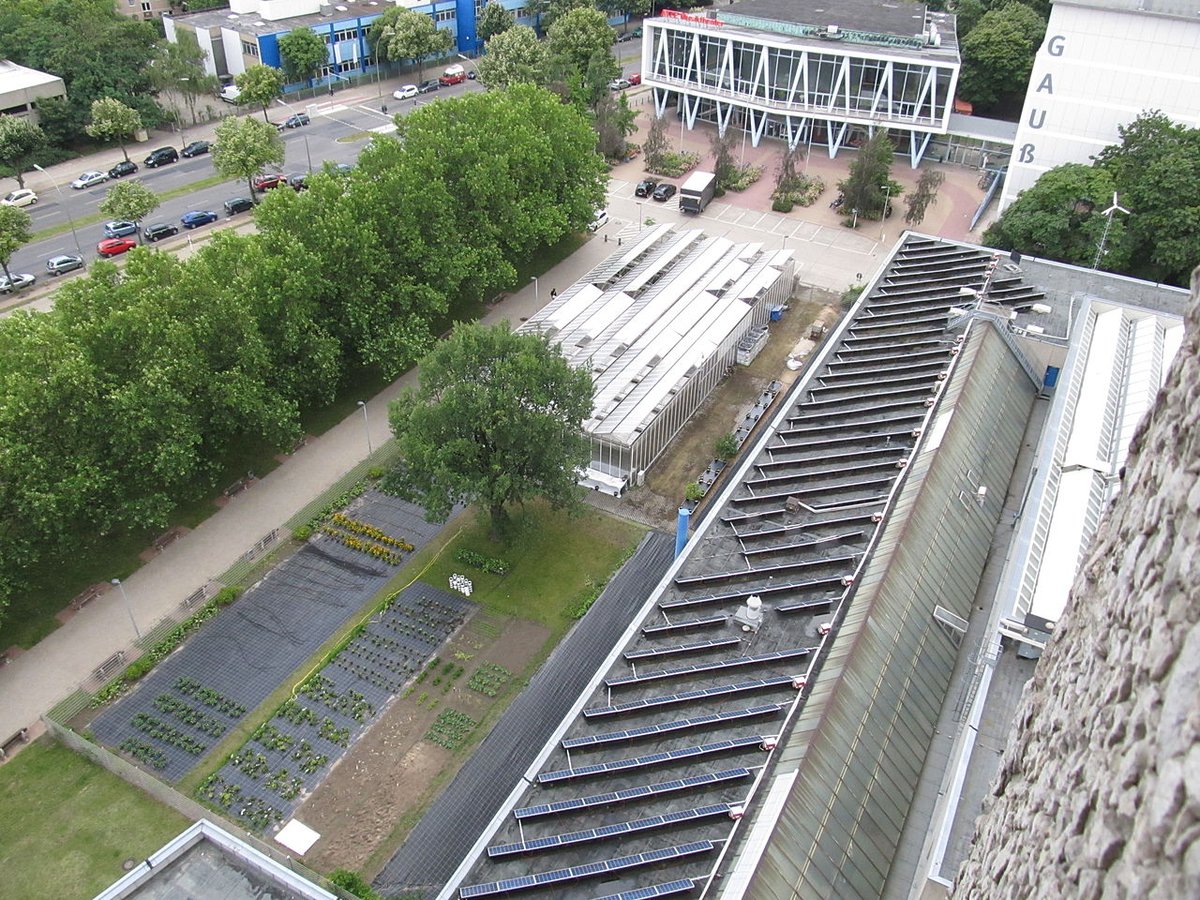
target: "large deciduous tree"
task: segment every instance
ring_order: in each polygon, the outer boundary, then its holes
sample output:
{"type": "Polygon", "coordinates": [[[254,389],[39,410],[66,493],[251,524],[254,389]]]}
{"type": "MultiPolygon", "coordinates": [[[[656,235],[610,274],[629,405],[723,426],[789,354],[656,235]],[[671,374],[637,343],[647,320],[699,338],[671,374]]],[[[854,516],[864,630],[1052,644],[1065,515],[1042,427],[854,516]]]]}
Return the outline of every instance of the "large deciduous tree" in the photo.
{"type": "Polygon", "coordinates": [[[271,164],[283,166],[285,148],[276,128],[268,123],[260,123],[254,118],[227,117],[216,127],[215,146],[212,152],[214,167],[218,173],[226,177],[246,179],[252,198],[254,194],[253,177],[263,171],[266,166],[271,164]]]}
{"type": "Polygon", "coordinates": [[[487,43],[487,52],[478,62],[479,79],[490,88],[503,89],[518,83],[544,85],[548,79],[546,46],[537,37],[532,28],[517,25],[495,36],[487,43]]]}
{"type": "Polygon", "coordinates": [[[160,202],[157,196],[140,181],[122,181],[109,189],[99,208],[101,213],[114,218],[131,221],[138,224],[160,206],[160,202]]]}
{"type": "Polygon", "coordinates": [[[118,143],[127,162],[129,158],[125,144],[143,125],[140,113],[114,98],[103,98],[94,101],[91,107],[91,121],[86,128],[88,134],[98,140],[118,143]]]}
{"type": "Polygon", "coordinates": [[[239,100],[261,104],[265,123],[270,124],[267,112],[269,105],[282,96],[285,80],[285,76],[280,70],[270,66],[260,64],[249,67],[235,78],[235,84],[240,92],[239,100]]]}
{"type": "Polygon", "coordinates": [[[850,164],[848,177],[837,185],[845,201],[841,209],[842,215],[881,219],[886,214],[885,206],[898,199],[903,188],[889,177],[894,157],[894,147],[884,130],[879,130],[865,143],[861,146],[856,157],[850,164]]]}
{"type": "Polygon", "coordinates": [[[594,8],[589,6],[571,9],[557,17],[547,32],[547,44],[550,55],[569,70],[585,74],[594,53],[599,51],[611,55],[615,32],[608,24],[604,14],[594,8]]]}
{"type": "Polygon", "coordinates": [[[390,60],[411,59],[418,65],[418,78],[423,78],[425,60],[430,56],[444,54],[453,47],[454,39],[450,31],[437,28],[436,24],[430,15],[399,7],[394,10],[389,10],[379,20],[375,46],[382,49],[382,57],[390,60]]]}
{"type": "Polygon", "coordinates": [[[11,115],[0,115],[0,161],[12,168],[19,187],[24,188],[24,172],[32,157],[46,145],[46,138],[42,130],[34,123],[25,118],[11,115]]]}
{"type": "Polygon", "coordinates": [[[906,198],[907,210],[905,217],[906,223],[917,225],[922,223],[929,206],[936,204],[938,190],[944,181],[945,176],[941,171],[931,168],[927,168],[922,171],[916,190],[906,198]]]}
{"type": "Polygon", "coordinates": [[[292,82],[311,81],[329,60],[329,45],[309,28],[300,27],[279,38],[278,44],[286,77],[292,82]]]}
{"type": "Polygon", "coordinates": [[[476,29],[479,38],[486,43],[515,26],[515,19],[511,11],[507,10],[499,0],[492,0],[484,8],[477,21],[476,29]]]}
{"type": "Polygon", "coordinates": [[[0,265],[6,278],[11,276],[8,266],[13,254],[31,239],[31,218],[25,210],[17,207],[0,205],[0,265]]]}
{"type": "Polygon", "coordinates": [[[542,496],[558,509],[579,503],[575,472],[589,461],[588,444],[580,425],[591,412],[593,388],[589,371],[573,369],[555,346],[542,336],[513,334],[506,323],[490,328],[475,324],[461,325],[422,360],[420,386],[390,404],[390,422],[405,459],[398,482],[435,517],[444,518],[458,501],[477,502],[489,511],[494,532],[504,532],[508,505],[542,496]]]}
{"type": "MultiPolygon", "coordinates": [[[[182,97],[187,107],[193,125],[197,123],[196,103],[199,97],[215,93],[220,86],[216,76],[207,74],[203,66],[205,55],[191,30],[178,29],[175,42],[163,41],[152,68],[152,76],[156,88],[182,97]]],[[[177,116],[182,121],[182,114],[177,116]]]]}
{"type": "Polygon", "coordinates": [[[1046,22],[1033,9],[1015,1],[983,14],[976,26],[963,41],[961,46],[962,68],[958,89],[960,95],[985,110],[1008,107],[1019,103],[1025,94],[1036,52],[1045,34],[1046,22]]]}

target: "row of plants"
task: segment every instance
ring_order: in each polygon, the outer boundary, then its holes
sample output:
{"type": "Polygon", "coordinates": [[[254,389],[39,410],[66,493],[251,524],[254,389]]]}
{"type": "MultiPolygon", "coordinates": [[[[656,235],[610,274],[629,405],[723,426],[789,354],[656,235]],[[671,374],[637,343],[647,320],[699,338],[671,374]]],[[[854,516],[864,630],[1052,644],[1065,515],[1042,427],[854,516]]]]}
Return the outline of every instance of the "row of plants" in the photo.
{"type": "Polygon", "coordinates": [[[305,774],[310,774],[316,771],[328,762],[328,756],[324,754],[317,754],[312,744],[307,739],[302,739],[300,743],[290,755],[292,759],[300,763],[300,769],[305,774]]]}
{"type": "Polygon", "coordinates": [[[468,689],[475,691],[489,697],[496,697],[502,689],[512,677],[512,673],[503,667],[493,663],[484,663],[473,673],[467,684],[468,689]]]}
{"type": "Polygon", "coordinates": [[[226,781],[215,773],[207,778],[196,791],[196,796],[203,801],[213,804],[231,812],[254,830],[261,832],[273,823],[282,821],[283,814],[277,809],[258,797],[247,797],[242,803],[242,791],[240,786],[226,781]]]}
{"type": "Polygon", "coordinates": [[[330,519],[331,523],[343,529],[392,547],[405,552],[410,552],[414,550],[414,546],[407,541],[393,537],[377,527],[351,517],[341,512],[335,512],[330,519]]]}
{"type": "Polygon", "coordinates": [[[348,691],[343,694],[333,691],[333,681],[320,674],[316,674],[301,685],[300,693],[336,712],[360,722],[374,713],[374,707],[357,691],[348,691]]]}
{"type": "Polygon", "coordinates": [[[192,615],[177,626],[95,695],[91,704],[93,708],[99,707],[126,693],[134,683],[142,678],[192,634],[222,609],[235,601],[241,593],[240,588],[224,588],[192,615]]]}
{"type": "Polygon", "coordinates": [[[479,723],[465,714],[453,709],[444,709],[432,723],[424,738],[451,751],[460,749],[464,744],[471,733],[479,723]]]}
{"type": "Polygon", "coordinates": [[[126,753],[135,759],[158,770],[165,769],[168,764],[167,756],[159,750],[134,738],[128,738],[120,744],[118,749],[126,753]]]}
{"type": "Polygon", "coordinates": [[[311,517],[307,523],[294,531],[293,536],[298,540],[305,540],[336,512],[340,512],[354,500],[366,491],[370,480],[369,477],[361,479],[349,488],[326,503],[311,517]]]}
{"type": "Polygon", "coordinates": [[[298,777],[293,777],[287,769],[281,769],[271,775],[266,782],[266,787],[270,790],[274,791],[284,800],[294,799],[300,792],[303,786],[303,780],[298,777]]]}
{"type": "Polygon", "coordinates": [[[700,161],[700,155],[693,152],[680,152],[667,150],[653,158],[648,153],[646,157],[646,170],[652,174],[673,178],[680,177],[695,167],[700,161]]]}
{"type": "Polygon", "coordinates": [[[269,723],[262,723],[252,736],[252,740],[268,748],[286,752],[291,746],[294,741],[294,736],[281,731],[269,723]]]}
{"type": "Polygon", "coordinates": [[[287,699],[277,712],[275,718],[283,719],[290,722],[294,725],[302,725],[306,723],[317,724],[319,719],[314,711],[300,704],[293,699],[287,699]]]}
{"type": "Polygon", "coordinates": [[[247,750],[243,747],[243,751],[235,753],[229,758],[228,763],[251,779],[258,780],[270,770],[270,764],[265,755],[260,752],[247,750]]]}
{"type": "Polygon", "coordinates": [[[207,746],[160,720],[146,713],[138,713],[130,720],[133,727],[145,733],[156,740],[182,750],[193,755],[200,755],[206,750],[207,746]]]}
{"type": "Polygon", "coordinates": [[[510,566],[505,560],[480,553],[463,547],[455,555],[456,560],[470,566],[488,573],[503,576],[509,574],[510,566]]]}
{"type": "Polygon", "coordinates": [[[223,723],[184,702],[164,693],[157,696],[153,702],[154,707],[164,713],[203,733],[215,738],[221,737],[227,731],[227,726],[223,723]]]}
{"type": "Polygon", "coordinates": [[[230,699],[216,691],[187,676],[181,676],[175,683],[174,687],[176,691],[201,703],[233,719],[241,718],[247,711],[245,706],[230,699]]]}
{"type": "Polygon", "coordinates": [[[348,727],[342,728],[338,728],[331,718],[325,717],[320,724],[318,733],[323,738],[343,747],[348,746],[349,742],[350,730],[348,727]]]}
{"type": "Polygon", "coordinates": [[[403,682],[407,673],[406,669],[404,677],[397,673],[395,677],[389,677],[374,667],[361,665],[350,659],[348,655],[339,655],[333,663],[345,671],[390,694],[395,693],[403,682]]]}
{"type": "Polygon", "coordinates": [[[444,633],[440,635],[422,625],[413,623],[406,618],[392,617],[383,620],[380,624],[397,634],[413,638],[422,642],[435,646],[439,645],[445,637],[444,633]]]}
{"type": "Polygon", "coordinates": [[[399,566],[403,559],[401,554],[382,545],[358,537],[329,525],[322,525],[320,531],[348,548],[368,555],[394,566],[399,566]]]}

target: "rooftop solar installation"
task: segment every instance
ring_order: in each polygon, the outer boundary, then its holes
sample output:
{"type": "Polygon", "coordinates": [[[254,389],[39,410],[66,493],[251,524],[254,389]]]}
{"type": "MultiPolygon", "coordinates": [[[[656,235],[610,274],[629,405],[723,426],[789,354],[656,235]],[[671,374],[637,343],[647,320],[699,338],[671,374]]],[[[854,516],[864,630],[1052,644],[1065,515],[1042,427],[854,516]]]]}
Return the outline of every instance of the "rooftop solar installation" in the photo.
{"type": "Polygon", "coordinates": [[[741,643],[741,638],[723,638],[671,646],[632,651],[626,651],[623,655],[626,660],[631,661],[701,652],[730,647],[741,643]]]}
{"type": "Polygon", "coordinates": [[[700,664],[672,669],[666,669],[620,677],[605,679],[605,685],[609,688],[626,687],[655,681],[721,671],[744,667],[802,658],[809,655],[816,648],[795,648],[754,655],[744,656],[726,660],[700,664]]]}
{"type": "Polygon", "coordinates": [[[696,882],[692,879],[680,879],[651,886],[632,889],[613,894],[606,895],[597,900],[654,900],[652,898],[667,897],[691,893],[696,887],[696,882]]]}
{"type": "Polygon", "coordinates": [[[741,601],[753,594],[761,596],[779,593],[787,593],[823,585],[832,581],[840,583],[840,576],[833,579],[820,579],[765,586],[697,597],[685,598],[669,601],[664,601],[659,604],[659,609],[666,611],[691,608],[714,603],[724,603],[732,601],[741,601]]]}
{"type": "Polygon", "coordinates": [[[652,626],[644,626],[641,630],[642,636],[651,637],[675,633],[681,631],[724,625],[727,621],[727,617],[722,615],[714,615],[702,618],[685,620],[678,622],[652,626]]]}
{"type": "Polygon", "coordinates": [[[695,746],[574,768],[538,773],[539,784],[551,784],[577,779],[628,771],[694,759],[710,755],[757,747],[761,748],[763,739],[760,735],[723,740],[695,746]]]}
{"type": "MultiPolygon", "coordinates": [[[[798,560],[794,562],[756,569],[739,570],[686,577],[676,577],[674,581],[676,585],[681,586],[727,580],[731,578],[747,576],[771,572],[779,572],[828,565],[835,565],[856,560],[858,555],[850,555],[804,560],[798,560]]],[[[759,498],[745,498],[748,499],[769,499],[770,495],[759,498]]],[[[786,493],[779,496],[790,496],[786,493]]]]}
{"type": "Polygon", "coordinates": [[[699,700],[708,700],[761,690],[774,689],[793,685],[793,676],[779,676],[765,679],[752,679],[731,684],[666,695],[659,695],[607,706],[586,708],[582,713],[587,718],[599,718],[693,702],[699,700]]]}
{"type": "Polygon", "coordinates": [[[660,863],[711,852],[715,848],[711,841],[696,841],[690,843],[621,857],[613,859],[496,881],[462,887],[459,891],[460,900],[479,897],[499,896],[531,889],[564,884],[568,882],[660,863]]]}
{"type": "Polygon", "coordinates": [[[506,844],[498,845],[487,848],[487,855],[493,859],[624,837],[629,835],[677,825],[693,823],[708,818],[729,815],[731,804],[718,803],[598,827],[506,844]]]}
{"type": "Polygon", "coordinates": [[[729,724],[744,720],[777,714],[790,704],[777,703],[761,705],[739,710],[734,710],[693,717],[685,719],[618,731],[561,740],[561,746],[565,749],[570,750],[601,746],[612,743],[621,743],[642,738],[663,736],[671,733],[710,725],[729,724]]]}
{"type": "Polygon", "coordinates": [[[513,814],[517,820],[527,820],[546,816],[570,813],[621,803],[647,799],[742,780],[750,777],[750,770],[743,767],[736,767],[712,773],[706,773],[649,785],[643,785],[627,789],[514,809],[513,814]]]}
{"type": "Polygon", "coordinates": [[[803,612],[808,612],[827,609],[831,606],[834,598],[825,598],[814,600],[776,606],[776,613],[787,614],[803,612]]]}

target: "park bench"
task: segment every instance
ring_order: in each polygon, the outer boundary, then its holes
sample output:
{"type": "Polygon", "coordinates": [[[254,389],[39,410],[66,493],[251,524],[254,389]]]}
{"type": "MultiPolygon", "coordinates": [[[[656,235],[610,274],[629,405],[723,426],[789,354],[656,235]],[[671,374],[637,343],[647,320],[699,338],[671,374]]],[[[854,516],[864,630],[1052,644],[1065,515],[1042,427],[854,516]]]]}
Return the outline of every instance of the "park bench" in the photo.
{"type": "Polygon", "coordinates": [[[156,537],[152,542],[155,549],[161,552],[168,546],[181,536],[181,531],[177,528],[173,528],[156,537]]]}
{"type": "Polygon", "coordinates": [[[0,745],[0,759],[4,758],[8,756],[12,748],[19,744],[29,743],[28,728],[22,728],[11,736],[0,745]]]}
{"type": "Polygon", "coordinates": [[[223,494],[226,498],[231,498],[249,487],[250,481],[244,478],[235,482],[224,489],[223,494]]]}
{"type": "Polygon", "coordinates": [[[106,589],[108,585],[96,584],[89,587],[72,599],[70,606],[77,611],[81,610],[84,606],[100,596],[106,589]]]}
{"type": "Polygon", "coordinates": [[[126,655],[124,651],[117,651],[94,670],[94,675],[97,680],[101,682],[105,682],[112,673],[122,666],[126,655]]]}

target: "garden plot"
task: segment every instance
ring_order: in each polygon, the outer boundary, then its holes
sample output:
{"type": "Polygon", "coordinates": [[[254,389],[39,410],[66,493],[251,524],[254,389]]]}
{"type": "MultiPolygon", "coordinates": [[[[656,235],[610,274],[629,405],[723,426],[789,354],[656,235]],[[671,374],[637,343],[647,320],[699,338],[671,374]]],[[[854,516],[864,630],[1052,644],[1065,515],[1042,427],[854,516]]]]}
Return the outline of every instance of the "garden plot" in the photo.
{"type": "MultiPolygon", "coordinates": [[[[465,599],[418,582],[398,594],[325,666],[301,685],[298,691],[219,770],[203,782],[196,794],[202,801],[219,808],[252,830],[263,831],[282,823],[323,778],[351,744],[376,720],[388,703],[422,669],[438,648],[454,633],[474,607],[465,599]]],[[[457,734],[464,723],[447,723],[447,735],[457,734]]]]}
{"type": "MultiPolygon", "coordinates": [[[[174,783],[191,771],[245,711],[255,709],[385,584],[395,571],[392,560],[320,535],[293,554],[150,673],[134,692],[100,714],[90,726],[98,741],[129,756],[163,779],[174,783]],[[221,700],[217,705],[206,704],[179,687],[196,684],[205,696],[221,700]]],[[[351,521],[382,530],[376,523],[410,522],[414,531],[387,530],[387,537],[408,547],[421,547],[438,529],[413,512],[420,509],[397,498],[370,491],[356,505],[351,521]]],[[[407,553],[398,546],[392,546],[388,552],[407,553]]],[[[379,540],[370,539],[371,546],[383,546],[379,540]]],[[[377,692],[374,703],[387,694],[377,692]]]]}

